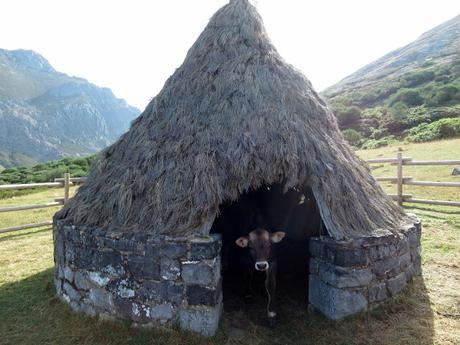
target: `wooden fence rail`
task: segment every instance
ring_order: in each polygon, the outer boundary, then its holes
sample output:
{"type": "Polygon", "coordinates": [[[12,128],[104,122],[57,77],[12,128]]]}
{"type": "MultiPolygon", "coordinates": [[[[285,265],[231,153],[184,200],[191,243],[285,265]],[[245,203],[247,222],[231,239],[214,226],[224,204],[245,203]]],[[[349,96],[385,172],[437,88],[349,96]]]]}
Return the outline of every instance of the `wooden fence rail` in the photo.
{"type": "MultiPolygon", "coordinates": [[[[71,178],[69,173],[65,173],[63,178],[56,178],[54,182],[40,183],[20,184],[0,185],[0,190],[15,190],[31,188],[64,188],[64,197],[56,199],[52,202],[40,204],[18,205],[0,208],[0,213],[5,212],[11,212],[52,207],[60,206],[67,202],[69,198],[70,186],[76,183],[84,182],[87,178],[71,178]]],[[[3,228],[0,229],[0,233],[3,233],[44,226],[53,224],[50,221],[21,225],[3,228]]]]}
{"type": "MultiPolygon", "coordinates": [[[[431,165],[435,166],[444,165],[460,165],[460,160],[444,160],[434,161],[430,160],[422,161],[415,161],[410,157],[403,157],[402,153],[398,153],[396,158],[380,158],[367,160],[368,164],[385,163],[389,163],[397,166],[397,177],[377,177],[376,181],[389,182],[397,185],[397,194],[389,194],[390,197],[402,206],[404,202],[415,203],[451,206],[460,206],[460,201],[434,200],[430,200],[415,198],[410,194],[403,194],[403,186],[407,185],[460,188],[460,182],[449,182],[419,181],[415,180],[411,177],[403,177],[403,166],[422,166],[431,165]]],[[[0,190],[16,190],[30,188],[64,188],[63,198],[58,198],[51,202],[40,204],[21,205],[5,207],[0,207],[0,213],[5,212],[13,212],[26,210],[60,206],[65,204],[68,200],[70,196],[70,186],[76,184],[84,182],[86,177],[71,178],[70,174],[66,173],[63,178],[56,178],[54,182],[6,185],[0,185],[0,190]]],[[[0,229],[0,233],[3,233],[44,226],[51,225],[51,221],[13,226],[0,229]]]]}
{"type": "Polygon", "coordinates": [[[397,177],[377,177],[375,180],[389,182],[397,185],[397,194],[389,194],[401,207],[404,202],[415,203],[450,206],[460,206],[460,201],[434,200],[430,200],[415,198],[411,195],[403,194],[403,185],[429,186],[438,187],[449,187],[460,188],[460,182],[448,182],[426,181],[417,181],[410,177],[403,177],[403,166],[425,166],[429,165],[434,166],[460,165],[460,160],[442,160],[436,161],[432,160],[420,161],[416,161],[409,157],[402,157],[402,153],[398,152],[397,157],[395,158],[383,158],[366,160],[369,164],[384,163],[389,163],[397,166],[397,177]]]}

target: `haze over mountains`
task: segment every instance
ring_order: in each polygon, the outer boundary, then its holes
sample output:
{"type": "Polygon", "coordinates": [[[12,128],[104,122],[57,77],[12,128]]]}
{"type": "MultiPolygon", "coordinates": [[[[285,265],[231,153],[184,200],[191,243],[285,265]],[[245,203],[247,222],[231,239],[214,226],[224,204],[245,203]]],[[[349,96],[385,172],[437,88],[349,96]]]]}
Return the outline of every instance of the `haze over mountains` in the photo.
{"type": "Polygon", "coordinates": [[[110,144],[129,128],[130,122],[140,114],[139,110],[127,104],[124,100],[116,98],[110,89],[97,87],[84,79],[69,76],[54,69],[44,57],[30,50],[17,50],[11,51],[0,49],[0,166],[30,165],[36,163],[60,158],[66,156],[87,155],[98,151],[110,144]]]}
{"type": "Polygon", "coordinates": [[[350,141],[357,146],[372,147],[384,145],[392,140],[427,141],[450,136],[460,136],[460,73],[460,14],[450,20],[421,35],[416,41],[396,50],[365,66],[336,84],[326,89],[323,93],[335,111],[339,124],[350,141]]]}

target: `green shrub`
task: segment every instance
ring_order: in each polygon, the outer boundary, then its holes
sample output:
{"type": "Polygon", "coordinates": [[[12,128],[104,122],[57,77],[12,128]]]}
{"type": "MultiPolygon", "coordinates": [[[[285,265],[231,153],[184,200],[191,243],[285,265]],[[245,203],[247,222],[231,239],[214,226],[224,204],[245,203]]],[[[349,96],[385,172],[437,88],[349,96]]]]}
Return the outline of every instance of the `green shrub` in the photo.
{"type": "Polygon", "coordinates": [[[345,138],[351,145],[355,146],[359,146],[362,140],[362,135],[357,131],[353,129],[346,129],[342,132],[345,138]]]}
{"type": "Polygon", "coordinates": [[[396,137],[392,135],[385,137],[378,140],[372,139],[366,141],[362,144],[361,148],[366,149],[373,149],[385,146],[387,146],[397,141],[396,137]]]}
{"type": "Polygon", "coordinates": [[[359,124],[361,117],[361,111],[358,107],[354,106],[350,106],[352,107],[345,107],[337,109],[335,113],[336,116],[340,127],[343,128],[350,128],[357,127],[359,124]]]}
{"type": "Polygon", "coordinates": [[[424,100],[420,93],[418,89],[410,89],[404,88],[402,89],[401,89],[393,95],[390,99],[390,105],[401,102],[410,107],[412,106],[416,106],[420,105],[424,103],[424,100]]]}
{"type": "Polygon", "coordinates": [[[408,73],[402,77],[405,82],[405,85],[409,87],[413,87],[431,81],[435,77],[435,73],[432,71],[426,70],[422,70],[424,71],[419,71],[408,73]]]}
{"type": "Polygon", "coordinates": [[[91,162],[95,159],[95,155],[82,158],[67,158],[57,161],[52,161],[45,163],[38,164],[30,168],[28,167],[17,167],[3,170],[0,174],[0,184],[34,183],[47,182],[53,181],[55,178],[62,177],[66,172],[70,172],[72,176],[77,177],[87,176],[91,162]]]}
{"type": "Polygon", "coordinates": [[[423,123],[415,127],[408,130],[408,135],[406,138],[407,141],[412,142],[423,142],[442,139],[447,138],[456,137],[460,137],[460,118],[446,118],[439,120],[432,123],[423,123]]]}

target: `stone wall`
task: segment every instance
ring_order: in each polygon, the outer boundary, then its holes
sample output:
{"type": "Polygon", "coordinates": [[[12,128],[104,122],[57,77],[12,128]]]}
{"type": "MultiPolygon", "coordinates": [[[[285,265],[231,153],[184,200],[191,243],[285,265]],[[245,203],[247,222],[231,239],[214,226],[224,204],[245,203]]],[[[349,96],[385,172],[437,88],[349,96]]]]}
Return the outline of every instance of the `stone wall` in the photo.
{"type": "Polygon", "coordinates": [[[221,241],[219,235],[195,238],[169,238],[165,236],[150,236],[147,232],[123,233],[109,235],[99,229],[68,225],[56,220],[53,233],[55,250],[55,283],[57,295],[74,310],[105,319],[130,319],[137,325],[153,326],[179,324],[181,328],[190,330],[205,335],[213,335],[216,331],[222,310],[222,299],[220,255],[221,241]]]}
{"type": "Polygon", "coordinates": [[[400,237],[392,235],[387,236],[364,238],[352,241],[335,241],[328,237],[310,239],[310,250],[309,303],[315,308],[331,319],[339,319],[372,308],[388,298],[397,296],[412,277],[421,274],[420,244],[421,230],[421,223],[417,222],[411,227],[404,230],[400,237]]]}

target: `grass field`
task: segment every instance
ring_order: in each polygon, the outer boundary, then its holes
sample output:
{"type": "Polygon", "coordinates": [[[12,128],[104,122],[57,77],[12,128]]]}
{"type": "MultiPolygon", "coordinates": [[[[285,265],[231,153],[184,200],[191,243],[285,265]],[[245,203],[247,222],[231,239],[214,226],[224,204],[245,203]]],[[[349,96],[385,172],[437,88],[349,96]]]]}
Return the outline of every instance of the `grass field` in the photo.
{"type": "MultiPolygon", "coordinates": [[[[416,213],[423,220],[422,251],[423,276],[415,279],[399,298],[374,311],[338,322],[330,321],[319,315],[308,315],[304,301],[306,297],[293,294],[282,297],[279,314],[280,322],[274,330],[267,329],[264,323],[264,305],[262,299],[253,305],[235,304],[226,309],[219,331],[215,337],[207,339],[174,329],[170,330],[146,330],[133,328],[127,323],[109,323],[74,314],[54,297],[53,278],[52,240],[50,228],[26,230],[0,235],[0,344],[102,344],[319,344],[357,345],[364,344],[447,344],[460,345],[460,208],[420,205],[407,206],[408,212],[416,213]]],[[[460,139],[426,144],[400,145],[405,155],[418,159],[458,159],[460,155],[460,139]]],[[[52,208],[0,214],[0,227],[48,220],[56,210],[52,208]]],[[[407,174],[421,180],[459,181],[460,177],[450,176],[451,167],[410,167],[407,174]]],[[[51,201],[56,197],[62,197],[62,189],[51,189],[41,192],[0,200],[0,206],[27,204],[51,201]]],[[[412,188],[406,192],[425,198],[460,200],[459,188],[426,188],[412,188]]],[[[358,152],[363,159],[396,156],[397,146],[387,148],[358,152]]],[[[372,171],[377,176],[393,176],[392,167],[383,166],[372,171]]],[[[385,190],[394,192],[394,185],[384,185],[385,190]]]]}

